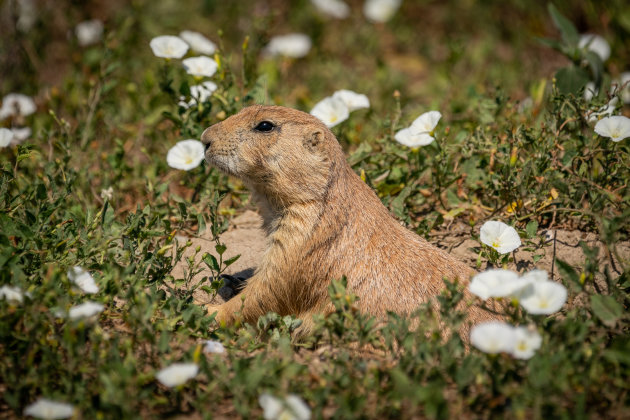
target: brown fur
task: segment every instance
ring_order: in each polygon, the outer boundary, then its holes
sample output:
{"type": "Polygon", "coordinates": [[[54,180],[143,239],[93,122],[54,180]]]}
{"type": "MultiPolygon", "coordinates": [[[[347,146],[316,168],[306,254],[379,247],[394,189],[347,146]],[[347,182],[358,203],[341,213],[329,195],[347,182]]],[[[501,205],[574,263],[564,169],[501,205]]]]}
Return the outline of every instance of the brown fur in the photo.
{"type": "MultiPolygon", "coordinates": [[[[260,265],[239,296],[221,305],[208,307],[209,313],[217,312],[216,320],[230,324],[239,318],[252,323],[271,310],[282,315],[292,314],[304,320],[306,331],[310,328],[313,314],[334,311],[327,290],[332,279],[347,277],[349,291],[357,295],[359,308],[366,313],[380,317],[391,311],[406,315],[443,290],[443,278],[458,279],[466,284],[473,272],[470,268],[405,228],[391,216],[374,192],[358,177],[347,163],[342,149],[332,132],[316,118],[303,112],[278,106],[253,106],[205,130],[201,138],[207,148],[206,160],[227,173],[242,179],[250,189],[261,210],[264,228],[268,237],[268,245],[260,265]],[[269,121],[277,125],[273,131],[264,133],[253,129],[262,121],[269,121]]],[[[470,308],[470,315],[474,320],[487,317],[479,309],[470,308]]]]}

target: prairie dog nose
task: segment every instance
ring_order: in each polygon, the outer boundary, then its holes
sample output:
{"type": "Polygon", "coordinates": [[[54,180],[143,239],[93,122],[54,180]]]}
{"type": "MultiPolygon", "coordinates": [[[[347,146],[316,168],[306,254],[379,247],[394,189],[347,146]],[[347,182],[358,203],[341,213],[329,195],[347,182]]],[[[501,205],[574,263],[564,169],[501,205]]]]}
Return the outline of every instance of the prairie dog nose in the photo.
{"type": "Polygon", "coordinates": [[[203,144],[205,145],[206,149],[207,149],[212,140],[211,139],[211,128],[213,127],[207,127],[203,132],[200,139],[203,144]]]}

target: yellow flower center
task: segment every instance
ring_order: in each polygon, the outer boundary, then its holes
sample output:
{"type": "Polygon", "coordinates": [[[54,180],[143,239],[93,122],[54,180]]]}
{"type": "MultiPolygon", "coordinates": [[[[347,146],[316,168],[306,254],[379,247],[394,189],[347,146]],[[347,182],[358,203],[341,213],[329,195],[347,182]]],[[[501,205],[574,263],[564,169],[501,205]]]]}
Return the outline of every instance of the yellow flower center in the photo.
{"type": "Polygon", "coordinates": [[[185,159],[185,163],[187,164],[191,164],[193,161],[194,160],[190,157],[188,157],[185,159]]]}
{"type": "Polygon", "coordinates": [[[500,244],[498,240],[494,240],[496,241],[493,241],[491,246],[496,249],[500,247],[500,244]]]}
{"type": "Polygon", "coordinates": [[[336,115],[334,115],[332,116],[330,121],[332,122],[336,122],[338,118],[336,115]]]}

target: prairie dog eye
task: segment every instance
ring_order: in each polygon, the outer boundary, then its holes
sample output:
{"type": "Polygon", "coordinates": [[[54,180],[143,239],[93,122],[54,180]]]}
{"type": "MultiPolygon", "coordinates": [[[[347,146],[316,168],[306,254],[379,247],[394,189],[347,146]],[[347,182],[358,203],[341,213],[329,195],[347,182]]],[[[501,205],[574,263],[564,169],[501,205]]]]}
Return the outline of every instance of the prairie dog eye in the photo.
{"type": "Polygon", "coordinates": [[[263,132],[269,132],[273,130],[276,126],[272,123],[268,121],[262,121],[254,128],[256,131],[263,132]]]}

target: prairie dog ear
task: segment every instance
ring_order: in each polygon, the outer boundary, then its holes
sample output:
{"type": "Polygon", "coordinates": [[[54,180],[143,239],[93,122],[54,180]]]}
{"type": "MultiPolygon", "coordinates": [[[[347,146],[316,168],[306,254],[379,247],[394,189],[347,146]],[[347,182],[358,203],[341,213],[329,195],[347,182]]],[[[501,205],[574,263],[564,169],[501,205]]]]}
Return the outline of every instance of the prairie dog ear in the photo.
{"type": "Polygon", "coordinates": [[[324,134],[320,131],[316,131],[306,135],[303,141],[305,147],[312,151],[317,151],[324,139],[324,134]]]}

